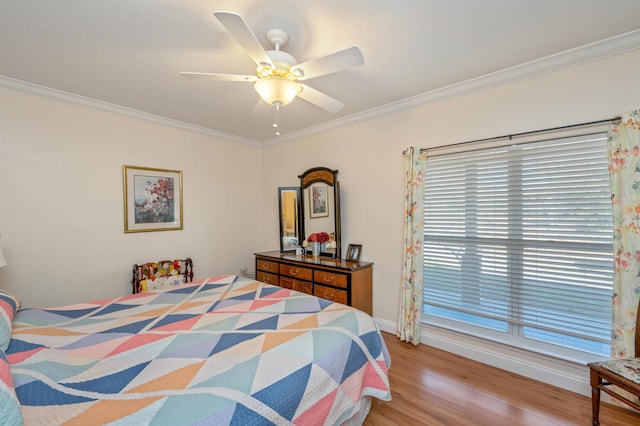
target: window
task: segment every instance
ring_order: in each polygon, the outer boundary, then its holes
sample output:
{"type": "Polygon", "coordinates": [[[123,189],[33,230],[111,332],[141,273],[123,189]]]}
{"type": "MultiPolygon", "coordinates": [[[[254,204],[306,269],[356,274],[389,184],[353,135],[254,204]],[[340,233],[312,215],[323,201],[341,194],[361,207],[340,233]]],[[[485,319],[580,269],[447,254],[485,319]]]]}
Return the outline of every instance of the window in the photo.
{"type": "Polygon", "coordinates": [[[605,133],[437,156],[428,159],[425,190],[424,295],[424,320],[529,349],[581,360],[590,354],[609,356],[611,328],[611,299],[613,283],[612,229],[610,195],[605,133]]]}

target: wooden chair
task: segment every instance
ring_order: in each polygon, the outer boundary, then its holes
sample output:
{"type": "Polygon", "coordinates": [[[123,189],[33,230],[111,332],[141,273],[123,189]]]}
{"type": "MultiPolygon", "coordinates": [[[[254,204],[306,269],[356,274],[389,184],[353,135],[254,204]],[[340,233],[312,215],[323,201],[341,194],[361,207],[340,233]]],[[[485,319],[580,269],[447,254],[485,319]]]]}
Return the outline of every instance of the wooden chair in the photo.
{"type": "Polygon", "coordinates": [[[193,263],[191,258],[183,259],[165,260],[140,264],[134,264],[133,268],[131,284],[132,284],[132,293],[138,293],[142,291],[164,288],[173,285],[189,282],[193,280],[193,263]]]}
{"type": "Polygon", "coordinates": [[[592,390],[592,426],[599,426],[600,391],[603,391],[615,398],[622,401],[637,410],[640,410],[640,404],[612,388],[612,386],[616,386],[628,392],[636,397],[640,397],[640,303],[639,303],[635,334],[634,351],[634,358],[619,359],[590,363],[588,365],[590,369],[590,383],[592,390]]]}

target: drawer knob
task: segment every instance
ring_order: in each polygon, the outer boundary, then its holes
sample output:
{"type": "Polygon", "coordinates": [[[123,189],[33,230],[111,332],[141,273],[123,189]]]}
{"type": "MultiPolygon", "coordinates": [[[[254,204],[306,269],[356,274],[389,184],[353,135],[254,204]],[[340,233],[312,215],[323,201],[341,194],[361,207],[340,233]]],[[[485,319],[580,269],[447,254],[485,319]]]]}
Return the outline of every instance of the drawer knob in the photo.
{"type": "Polygon", "coordinates": [[[334,296],[333,294],[330,295],[326,292],[325,292],[323,297],[328,300],[333,300],[334,296]]]}
{"type": "Polygon", "coordinates": [[[269,270],[270,268],[270,264],[266,263],[265,262],[262,266],[264,270],[269,270]]]}
{"type": "Polygon", "coordinates": [[[263,282],[268,283],[270,282],[270,277],[264,277],[263,280],[263,282]]]}
{"type": "Polygon", "coordinates": [[[332,283],[335,279],[335,276],[326,276],[326,274],[323,278],[324,281],[328,283],[332,283]]]}
{"type": "Polygon", "coordinates": [[[295,269],[290,269],[290,274],[293,276],[297,276],[297,275],[299,272],[299,270],[295,269]]]}

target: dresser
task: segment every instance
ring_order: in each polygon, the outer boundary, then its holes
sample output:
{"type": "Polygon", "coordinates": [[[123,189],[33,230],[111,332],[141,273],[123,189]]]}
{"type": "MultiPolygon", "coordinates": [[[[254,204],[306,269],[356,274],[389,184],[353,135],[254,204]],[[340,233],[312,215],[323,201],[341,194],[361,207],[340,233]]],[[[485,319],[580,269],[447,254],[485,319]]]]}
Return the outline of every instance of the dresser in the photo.
{"type": "Polygon", "coordinates": [[[255,253],[256,280],[294,290],[351,306],[372,315],[372,269],[373,263],[340,259],[334,259],[327,257],[315,257],[308,255],[297,255],[293,253],[282,253],[278,251],[255,253]]]}

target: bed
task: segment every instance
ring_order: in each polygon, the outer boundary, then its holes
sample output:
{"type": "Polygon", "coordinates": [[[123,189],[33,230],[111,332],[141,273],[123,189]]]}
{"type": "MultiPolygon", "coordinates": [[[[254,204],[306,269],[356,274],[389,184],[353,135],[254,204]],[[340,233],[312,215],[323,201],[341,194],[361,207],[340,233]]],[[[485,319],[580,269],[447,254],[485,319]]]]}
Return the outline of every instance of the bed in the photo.
{"type": "MultiPolygon", "coordinates": [[[[177,425],[258,425],[269,424],[320,425],[361,424],[369,409],[370,398],[391,399],[388,377],[390,358],[378,328],[370,316],[353,308],[308,295],[238,276],[221,276],[173,287],[95,302],[45,309],[19,309],[13,320],[11,338],[5,356],[11,372],[8,378],[0,372],[0,385],[15,391],[15,397],[9,391],[0,402],[7,408],[14,402],[26,425],[68,424],[77,425],[109,424],[114,425],[166,424],[177,425]]],[[[5,421],[12,421],[11,413],[3,408],[5,421]]]]}

